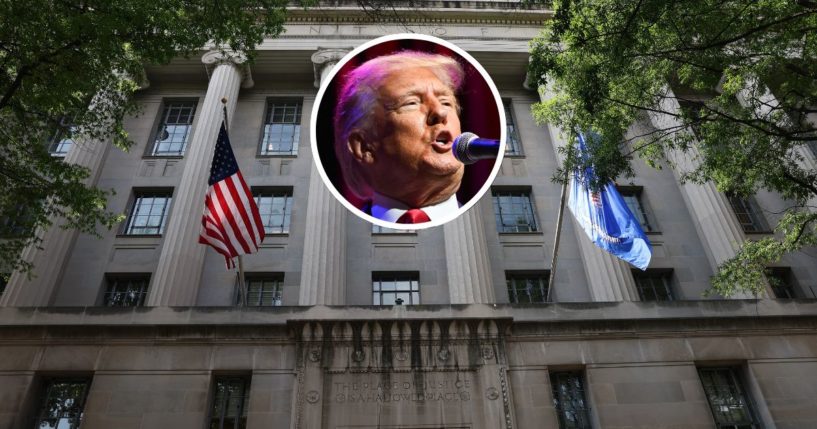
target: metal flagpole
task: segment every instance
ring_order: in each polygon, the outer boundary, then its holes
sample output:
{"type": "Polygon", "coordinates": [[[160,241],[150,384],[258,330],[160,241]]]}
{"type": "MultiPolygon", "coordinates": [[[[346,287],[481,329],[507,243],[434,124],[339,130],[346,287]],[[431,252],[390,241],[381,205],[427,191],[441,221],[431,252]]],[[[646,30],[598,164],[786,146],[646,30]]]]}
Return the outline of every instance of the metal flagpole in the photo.
{"type": "Polygon", "coordinates": [[[566,198],[569,174],[567,170],[565,170],[565,178],[561,191],[561,195],[560,206],[557,219],[557,224],[552,254],[551,269],[548,286],[546,302],[551,302],[552,296],[552,292],[555,286],[556,271],[559,246],[566,198]]]}
{"type": "MultiPolygon", "coordinates": [[[[238,263],[238,270],[239,286],[240,302],[242,306],[247,306],[247,296],[246,285],[244,275],[243,262],[242,255],[237,255],[238,263]]],[[[226,97],[222,97],[221,101],[223,105],[223,114],[224,124],[225,130],[229,131],[229,127],[227,111],[227,103],[228,101],[226,97]]]]}

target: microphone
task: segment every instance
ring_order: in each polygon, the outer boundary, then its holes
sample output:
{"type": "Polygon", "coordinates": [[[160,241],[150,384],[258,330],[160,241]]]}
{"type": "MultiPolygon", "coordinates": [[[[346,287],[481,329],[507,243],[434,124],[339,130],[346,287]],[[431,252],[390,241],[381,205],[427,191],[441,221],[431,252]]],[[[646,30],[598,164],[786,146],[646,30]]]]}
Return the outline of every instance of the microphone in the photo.
{"type": "Polygon", "coordinates": [[[469,132],[464,132],[454,140],[453,153],[455,157],[462,163],[467,165],[472,164],[481,159],[496,159],[498,155],[500,146],[500,142],[497,140],[481,138],[474,134],[469,132]]]}

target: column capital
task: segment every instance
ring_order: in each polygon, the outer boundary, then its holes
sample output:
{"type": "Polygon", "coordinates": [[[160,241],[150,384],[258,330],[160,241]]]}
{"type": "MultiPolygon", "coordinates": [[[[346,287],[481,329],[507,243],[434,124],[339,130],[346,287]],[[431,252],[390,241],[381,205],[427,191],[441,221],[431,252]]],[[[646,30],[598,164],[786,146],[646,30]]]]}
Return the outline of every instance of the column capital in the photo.
{"type": "Polygon", "coordinates": [[[322,80],[332,68],[336,64],[349,52],[351,51],[351,48],[323,48],[319,47],[317,51],[310,57],[313,64],[314,80],[314,87],[319,88],[322,80]]]}
{"type": "Polygon", "coordinates": [[[201,59],[207,71],[208,77],[212,75],[213,70],[220,65],[231,65],[237,68],[241,74],[241,88],[251,88],[255,85],[251,74],[251,70],[247,61],[247,56],[242,52],[238,52],[218,49],[206,52],[201,59]]]}

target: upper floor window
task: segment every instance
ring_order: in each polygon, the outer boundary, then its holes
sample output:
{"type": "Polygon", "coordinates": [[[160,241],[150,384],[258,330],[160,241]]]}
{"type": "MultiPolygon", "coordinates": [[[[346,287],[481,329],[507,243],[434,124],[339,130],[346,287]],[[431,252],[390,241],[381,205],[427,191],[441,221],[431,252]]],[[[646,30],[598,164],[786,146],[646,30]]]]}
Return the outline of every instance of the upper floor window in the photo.
{"type": "Polygon", "coordinates": [[[617,188],[625,203],[631,212],[639,222],[644,232],[651,232],[655,230],[654,225],[650,222],[645,205],[642,200],[642,187],[619,187],[617,188]]]}
{"type": "Polygon", "coordinates": [[[796,282],[790,268],[786,267],[768,267],[764,272],[775,297],[779,299],[793,299],[798,297],[796,282]]]}
{"type": "Polygon", "coordinates": [[[147,293],[150,280],[150,274],[127,274],[123,275],[106,275],[106,290],[103,299],[105,306],[114,307],[134,307],[143,306],[147,293]]]}
{"type": "Polygon", "coordinates": [[[283,275],[277,274],[275,275],[261,276],[253,275],[246,280],[247,302],[248,306],[282,306],[282,297],[283,275]]]}
{"type": "Polygon", "coordinates": [[[507,138],[505,151],[505,155],[510,156],[517,156],[522,155],[521,142],[515,120],[511,104],[511,100],[503,100],[503,104],[506,118],[506,130],[507,138]]]}
{"type": "Polygon", "coordinates": [[[373,305],[416,305],[420,303],[419,277],[417,273],[373,273],[372,277],[373,305]]]}
{"type": "Polygon", "coordinates": [[[740,225],[744,232],[749,233],[768,232],[768,226],[753,198],[749,197],[742,197],[732,194],[727,194],[727,197],[740,225]]]}
{"type": "Polygon", "coordinates": [[[158,235],[162,234],[172,198],[172,191],[154,191],[152,192],[139,192],[135,193],[135,197],[128,221],[125,235],[158,235]]]}
{"type": "Polygon", "coordinates": [[[289,233],[289,228],[291,216],[293,198],[291,190],[282,190],[254,189],[253,193],[265,229],[265,233],[269,234],[280,233],[289,233]]]}
{"type": "Polygon", "coordinates": [[[813,157],[817,158],[817,140],[815,140],[807,142],[807,146],[812,154],[813,157]]]}
{"type": "Polygon", "coordinates": [[[227,376],[215,378],[215,388],[209,420],[209,429],[242,429],[246,428],[247,418],[247,402],[249,398],[250,379],[246,377],[227,376]]]}
{"type": "Polygon", "coordinates": [[[416,231],[412,230],[395,229],[372,224],[372,234],[416,234],[416,231]]]}
{"type": "Polygon", "coordinates": [[[671,286],[672,270],[659,270],[649,269],[645,271],[635,270],[632,271],[638,293],[641,301],[670,301],[674,300],[671,286]]]}
{"type": "Polygon", "coordinates": [[[191,133],[196,107],[196,101],[167,101],[164,104],[151,152],[152,156],[183,156],[191,133]]]}
{"type": "Polygon", "coordinates": [[[549,274],[548,272],[536,273],[518,273],[506,272],[506,282],[508,290],[509,299],[511,303],[543,303],[547,302],[549,274]]]}
{"type": "Polygon", "coordinates": [[[6,289],[9,277],[10,277],[10,273],[0,273],[0,296],[1,298],[6,289]]]}
{"type": "Polygon", "coordinates": [[[589,408],[586,398],[583,376],[581,372],[573,371],[566,371],[564,372],[550,372],[550,378],[553,395],[554,406],[558,416],[560,429],[591,429],[591,425],[589,417],[589,408]]]}
{"type": "Polygon", "coordinates": [[[723,368],[699,368],[698,372],[717,427],[719,429],[757,429],[761,427],[750,404],[749,398],[742,384],[736,368],[731,367],[723,368]]]}
{"type": "Polygon", "coordinates": [[[66,156],[75,143],[73,136],[75,129],[74,125],[61,123],[58,130],[57,130],[49,143],[48,151],[52,156],[61,158],[66,156]]]}
{"type": "Polygon", "coordinates": [[[520,191],[492,190],[495,217],[498,232],[534,232],[539,230],[536,219],[534,207],[531,199],[529,191],[520,191]]]}
{"type": "Polygon", "coordinates": [[[261,145],[261,155],[297,155],[300,137],[300,133],[302,109],[302,101],[293,99],[283,99],[273,98],[268,102],[261,145]]]}
{"type": "Polygon", "coordinates": [[[55,378],[47,381],[45,387],[43,396],[34,427],[40,429],[79,428],[81,423],[86,400],[91,381],[87,378],[55,378]]]}

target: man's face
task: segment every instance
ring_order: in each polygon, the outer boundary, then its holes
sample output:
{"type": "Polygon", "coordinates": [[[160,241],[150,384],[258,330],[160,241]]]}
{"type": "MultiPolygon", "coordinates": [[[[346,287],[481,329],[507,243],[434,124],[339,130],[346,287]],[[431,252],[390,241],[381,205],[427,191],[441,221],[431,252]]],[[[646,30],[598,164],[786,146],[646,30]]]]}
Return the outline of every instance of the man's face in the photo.
{"type": "Polygon", "coordinates": [[[461,133],[455,95],[431,70],[424,68],[408,68],[389,73],[383,80],[378,90],[378,102],[374,112],[371,140],[374,147],[371,181],[376,191],[414,206],[429,205],[446,199],[458,190],[465,166],[454,157],[452,152],[453,140],[461,133]]]}

